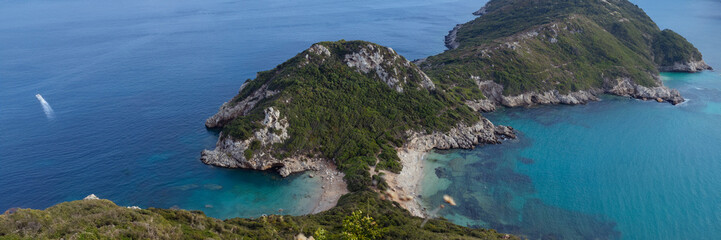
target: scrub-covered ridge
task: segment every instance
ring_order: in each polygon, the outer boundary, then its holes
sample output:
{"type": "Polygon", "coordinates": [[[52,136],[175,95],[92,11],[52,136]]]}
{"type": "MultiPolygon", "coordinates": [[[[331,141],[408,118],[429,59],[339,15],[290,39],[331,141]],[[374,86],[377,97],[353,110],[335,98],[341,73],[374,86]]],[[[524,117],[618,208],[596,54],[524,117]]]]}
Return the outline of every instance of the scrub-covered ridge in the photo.
{"type": "Polygon", "coordinates": [[[419,61],[423,70],[437,82],[440,89],[461,93],[477,88],[483,89],[483,95],[462,94],[464,99],[477,109],[492,110],[497,104],[511,107],[550,103],[578,104],[597,99],[598,95],[604,93],[660,101],[666,101],[676,104],[684,101],[677,91],[664,87],[659,77],[659,71],[673,71],[694,72],[709,69],[698,50],[681,36],[670,30],[661,30],[640,8],[626,0],[493,0],[476,13],[479,17],[467,23],[456,26],[445,39],[449,50],[441,54],[419,61]]]}
{"type": "Polygon", "coordinates": [[[201,211],[191,211],[175,209],[144,209],[118,206],[109,200],[99,199],[93,196],[82,200],[61,203],[43,210],[25,209],[12,209],[0,215],[0,239],[303,239],[295,237],[301,234],[316,239],[369,239],[367,233],[375,233],[373,239],[518,239],[517,237],[499,233],[492,230],[474,229],[455,225],[445,220],[431,220],[421,229],[422,218],[410,216],[408,212],[395,206],[389,201],[379,199],[377,194],[369,192],[359,192],[344,196],[335,208],[319,214],[303,216],[270,215],[252,219],[236,218],[221,220],[205,216],[201,211]],[[367,219],[373,220],[367,224],[353,224],[367,219]],[[356,216],[363,217],[356,220],[356,216]]]}

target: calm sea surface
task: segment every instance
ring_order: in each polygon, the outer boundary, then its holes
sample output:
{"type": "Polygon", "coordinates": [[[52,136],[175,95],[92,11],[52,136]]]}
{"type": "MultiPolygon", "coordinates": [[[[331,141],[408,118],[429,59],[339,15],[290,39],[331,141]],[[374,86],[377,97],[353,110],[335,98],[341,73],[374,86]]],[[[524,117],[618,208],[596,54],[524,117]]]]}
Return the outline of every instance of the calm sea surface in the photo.
{"type": "MultiPolygon", "coordinates": [[[[53,1],[0,1],[0,211],[12,207],[45,208],[62,201],[76,200],[92,193],[128,206],[199,209],[214,217],[254,217],[284,209],[287,214],[306,214],[317,197],[319,182],[302,174],[283,179],[272,173],[222,169],[204,165],[198,160],[201,149],[213,148],[218,135],[205,129],[202,122],[236,93],[239,86],[258,72],[276,66],[317,41],[363,39],[392,47],[411,60],[443,52],[443,37],[455,24],[466,22],[485,1],[286,1],[210,1],[130,0],[119,1],[59,0],[53,1]],[[54,112],[47,114],[35,94],[41,94],[54,112]]],[[[681,107],[612,97],[584,106],[559,106],[504,110],[488,115],[495,123],[513,126],[522,133],[519,139],[470,151],[445,151],[429,155],[425,182],[441,177],[440,184],[426,184],[423,197],[428,205],[435,205],[442,194],[453,194],[461,205],[440,212],[444,217],[463,225],[491,227],[536,237],[654,239],[714,239],[721,234],[721,99],[721,75],[715,71],[698,74],[665,74],[666,84],[679,89],[690,100],[681,107]]],[[[701,50],[710,65],[721,68],[721,51],[716,45],[721,37],[721,2],[706,0],[675,1],[637,1],[662,28],[670,28],[684,35],[701,50]]]]}

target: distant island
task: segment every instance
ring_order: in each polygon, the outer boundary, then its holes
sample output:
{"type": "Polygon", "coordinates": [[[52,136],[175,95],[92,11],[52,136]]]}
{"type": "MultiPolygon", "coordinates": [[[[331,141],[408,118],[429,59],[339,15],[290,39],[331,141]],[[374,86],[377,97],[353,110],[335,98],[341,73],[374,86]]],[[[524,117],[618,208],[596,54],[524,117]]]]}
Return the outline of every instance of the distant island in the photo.
{"type": "Polygon", "coordinates": [[[23,209],[0,215],[0,237],[45,238],[93,236],[141,238],[152,237],[135,231],[155,231],[162,238],[235,238],[244,236],[256,239],[290,238],[300,233],[313,237],[322,228],[333,239],[344,237],[347,232],[342,223],[357,210],[361,210],[383,229],[379,239],[514,239],[518,237],[489,230],[467,228],[454,225],[445,220],[433,220],[421,228],[421,223],[429,214],[421,206],[418,198],[424,154],[434,149],[470,149],[482,144],[497,144],[516,135],[512,127],[495,125],[481,114],[501,107],[521,107],[544,104],[584,104],[606,94],[677,104],[685,101],[678,91],[664,86],[658,74],[663,71],[694,72],[712,69],[703,60],[701,53],[683,37],[670,30],[661,30],[640,8],[626,0],[539,0],[493,0],[474,13],[478,18],[453,28],[446,37],[447,52],[411,62],[388,47],[364,41],[319,42],[271,70],[260,72],[241,86],[238,95],[222,105],[218,112],[205,121],[206,128],[221,130],[215,149],[202,151],[201,158],[203,163],[221,167],[276,171],[284,177],[297,172],[310,171],[323,180],[323,197],[310,216],[270,216],[253,219],[231,219],[223,221],[206,217],[199,211],[123,208],[105,200],[90,199],[60,204],[43,211],[23,209]]]}

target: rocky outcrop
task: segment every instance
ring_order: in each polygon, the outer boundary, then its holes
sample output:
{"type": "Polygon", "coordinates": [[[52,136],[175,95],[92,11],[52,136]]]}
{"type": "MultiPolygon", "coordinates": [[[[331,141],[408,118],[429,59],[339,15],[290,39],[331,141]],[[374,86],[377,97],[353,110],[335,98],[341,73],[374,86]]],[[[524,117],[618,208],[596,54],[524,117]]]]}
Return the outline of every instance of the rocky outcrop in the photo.
{"type": "Polygon", "coordinates": [[[408,75],[402,74],[402,70],[398,69],[397,61],[402,61],[401,64],[405,67],[410,68],[418,74],[421,78],[419,84],[424,88],[430,90],[435,90],[435,85],[427,75],[410,62],[399,56],[392,48],[376,46],[369,44],[358,51],[344,55],[344,61],[348,66],[353,68],[362,73],[366,74],[373,70],[379,79],[398,92],[403,92],[403,84],[408,81],[408,75]]]}
{"type": "Polygon", "coordinates": [[[453,29],[449,31],[448,35],[445,36],[445,46],[450,50],[452,50],[458,48],[460,44],[457,40],[457,34],[459,30],[463,25],[464,24],[457,24],[453,29]]]}
{"type": "Polygon", "coordinates": [[[505,138],[516,138],[512,128],[505,126],[495,126],[492,122],[485,118],[481,118],[479,122],[469,126],[464,124],[459,124],[454,128],[446,132],[436,132],[429,134],[418,132],[407,132],[409,141],[403,147],[407,149],[412,149],[420,151],[428,151],[432,149],[471,149],[480,144],[496,144],[505,138]]]}
{"type": "Polygon", "coordinates": [[[276,167],[280,175],[285,177],[295,172],[300,172],[308,170],[317,170],[322,159],[303,156],[294,156],[282,159],[278,159],[269,152],[266,152],[267,146],[285,141],[289,136],[287,131],[288,125],[287,119],[281,117],[280,111],[272,107],[265,109],[265,119],[261,122],[262,127],[257,129],[249,139],[240,140],[221,134],[214,150],[204,150],[201,154],[201,161],[206,164],[222,167],[231,168],[240,168],[262,170],[267,170],[276,167]],[[251,149],[253,144],[257,144],[256,149],[251,149]]]}
{"type": "MultiPolygon", "coordinates": [[[[278,93],[276,91],[268,90],[268,84],[262,86],[257,90],[244,99],[238,102],[232,100],[223,104],[220,108],[218,112],[206,120],[205,126],[209,128],[216,128],[221,127],[228,123],[237,117],[245,115],[254,108],[257,103],[278,93]]],[[[241,91],[249,84],[246,82],[240,87],[239,91],[241,91]]]]}
{"type": "Polygon", "coordinates": [[[472,76],[479,88],[487,98],[482,100],[466,101],[466,105],[477,111],[489,112],[495,110],[497,105],[501,105],[507,107],[520,107],[538,105],[561,104],[572,105],[585,104],[592,101],[599,101],[598,96],[605,93],[619,96],[623,96],[646,100],[655,100],[659,102],[668,102],[674,105],[685,102],[678,91],[662,85],[661,81],[657,79],[658,87],[647,87],[634,83],[630,78],[604,79],[604,85],[602,89],[594,89],[584,90],[562,94],[556,90],[541,92],[530,92],[512,96],[503,96],[503,86],[490,80],[482,81],[478,77],[472,76]]]}
{"type": "Polygon", "coordinates": [[[562,94],[555,90],[543,92],[531,92],[513,96],[504,96],[500,103],[504,106],[511,107],[515,107],[537,105],[561,104],[572,105],[586,104],[591,101],[597,101],[599,100],[597,96],[601,91],[597,90],[581,91],[573,92],[566,94],[562,94]]]}
{"type": "Polygon", "coordinates": [[[672,89],[662,85],[659,80],[659,87],[645,87],[632,82],[630,78],[619,78],[617,79],[604,79],[604,86],[606,93],[621,96],[626,96],[646,100],[654,100],[658,99],[669,102],[674,105],[681,103],[685,101],[681,96],[678,90],[672,89]]]}
{"type": "Polygon", "coordinates": [[[659,71],[664,72],[684,72],[693,73],[706,70],[713,70],[713,68],[707,64],[702,60],[698,61],[692,60],[688,62],[675,62],[673,65],[661,66],[658,67],[659,71]]]}
{"type": "Polygon", "coordinates": [[[82,200],[99,200],[99,199],[95,194],[91,194],[87,196],[82,200]]]}
{"type": "Polygon", "coordinates": [[[481,16],[487,13],[487,9],[485,5],[484,7],[482,7],[478,10],[472,13],[472,14],[477,16],[481,16]]]}
{"type": "Polygon", "coordinates": [[[330,50],[326,47],[320,44],[314,44],[307,50],[312,53],[323,56],[330,56],[331,54],[330,50]]]}
{"type": "Polygon", "coordinates": [[[487,99],[483,99],[481,100],[469,100],[465,102],[466,105],[475,111],[488,112],[492,112],[496,110],[496,104],[493,100],[487,99]]]}
{"type": "Polygon", "coordinates": [[[508,107],[516,107],[537,105],[558,104],[576,105],[583,104],[593,101],[599,101],[597,96],[604,92],[598,89],[594,89],[583,91],[571,92],[567,94],[562,94],[558,91],[554,90],[543,92],[530,92],[513,96],[503,96],[503,86],[490,80],[482,81],[478,77],[472,76],[472,78],[476,83],[487,99],[468,102],[465,103],[473,109],[487,112],[495,110],[497,104],[508,107]]]}

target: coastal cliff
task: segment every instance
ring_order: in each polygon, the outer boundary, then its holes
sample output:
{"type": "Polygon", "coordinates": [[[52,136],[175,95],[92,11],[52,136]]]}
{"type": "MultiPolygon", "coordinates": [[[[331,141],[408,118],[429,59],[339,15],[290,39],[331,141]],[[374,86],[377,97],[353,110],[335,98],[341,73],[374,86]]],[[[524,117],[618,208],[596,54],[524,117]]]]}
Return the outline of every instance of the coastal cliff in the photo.
{"type": "Polygon", "coordinates": [[[658,72],[695,72],[712,69],[703,60],[699,51],[683,37],[670,30],[660,30],[652,20],[639,8],[626,0],[554,1],[492,0],[473,14],[479,17],[467,23],[457,24],[444,39],[449,50],[441,54],[416,62],[430,76],[439,83],[439,88],[459,93],[468,106],[479,111],[493,111],[497,106],[516,107],[543,104],[584,104],[590,101],[597,101],[602,93],[676,104],[683,102],[683,98],[677,91],[664,86],[658,72]],[[467,88],[480,88],[483,94],[468,94],[467,88]]]}
{"type": "Polygon", "coordinates": [[[621,78],[619,79],[604,79],[604,84],[602,88],[592,88],[563,94],[556,90],[552,90],[544,92],[538,92],[534,91],[512,96],[507,96],[503,95],[503,86],[490,80],[482,81],[476,81],[478,86],[487,98],[483,99],[466,101],[467,105],[476,111],[488,112],[495,111],[497,106],[512,107],[521,107],[539,105],[559,104],[572,105],[585,104],[592,101],[598,101],[601,94],[608,94],[635,98],[645,100],[653,100],[659,102],[668,102],[675,105],[683,102],[684,100],[678,91],[664,86],[650,87],[646,87],[635,83],[629,78],[621,78]]]}
{"type": "Polygon", "coordinates": [[[654,61],[658,67],[659,71],[666,72],[685,72],[692,73],[707,70],[712,70],[712,67],[705,63],[701,54],[697,49],[682,36],[671,30],[667,29],[657,33],[652,42],[653,56],[654,61]]]}

